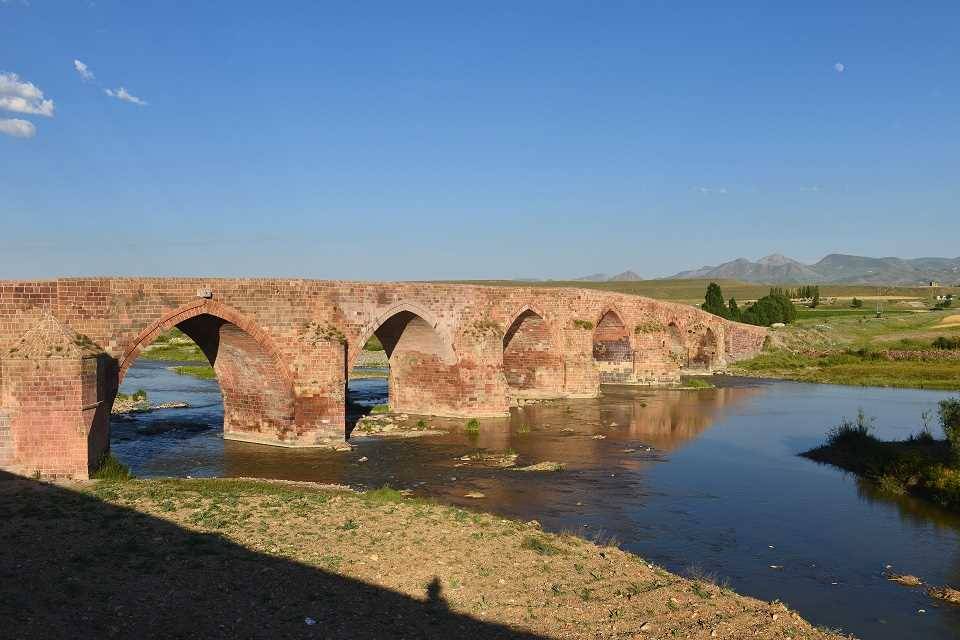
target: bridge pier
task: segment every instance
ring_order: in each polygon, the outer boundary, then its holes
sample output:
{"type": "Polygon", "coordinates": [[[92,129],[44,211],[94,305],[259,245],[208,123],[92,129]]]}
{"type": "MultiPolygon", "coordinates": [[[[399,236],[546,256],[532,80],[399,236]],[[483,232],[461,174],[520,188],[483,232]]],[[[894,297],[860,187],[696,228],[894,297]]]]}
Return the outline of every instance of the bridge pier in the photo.
{"type": "Polygon", "coordinates": [[[0,468],[26,475],[87,478],[109,447],[109,413],[116,390],[116,361],[103,353],[87,339],[78,335],[47,313],[0,361],[0,468]]]}

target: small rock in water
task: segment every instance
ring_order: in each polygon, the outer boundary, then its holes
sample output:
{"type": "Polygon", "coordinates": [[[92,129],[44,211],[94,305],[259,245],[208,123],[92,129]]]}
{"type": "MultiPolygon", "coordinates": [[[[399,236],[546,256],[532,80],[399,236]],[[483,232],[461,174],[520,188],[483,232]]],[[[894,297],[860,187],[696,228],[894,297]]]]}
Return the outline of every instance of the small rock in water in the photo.
{"type": "Polygon", "coordinates": [[[368,457],[364,456],[357,460],[358,463],[362,463],[368,461],[368,457]]]}
{"type": "Polygon", "coordinates": [[[304,621],[306,625],[311,626],[316,624],[316,620],[310,617],[305,617],[304,621]]]}
{"type": "Polygon", "coordinates": [[[593,439],[597,439],[597,440],[606,438],[606,436],[601,434],[599,434],[592,436],[593,439]]]}
{"type": "Polygon", "coordinates": [[[636,449],[629,448],[623,450],[623,453],[632,453],[636,451],[636,449]]]}
{"type": "Polygon", "coordinates": [[[480,492],[469,492],[464,495],[465,498],[481,499],[486,497],[484,493],[480,492]]]}
{"type": "Polygon", "coordinates": [[[780,570],[778,569],[783,569],[783,565],[769,565],[771,569],[780,570]]]}

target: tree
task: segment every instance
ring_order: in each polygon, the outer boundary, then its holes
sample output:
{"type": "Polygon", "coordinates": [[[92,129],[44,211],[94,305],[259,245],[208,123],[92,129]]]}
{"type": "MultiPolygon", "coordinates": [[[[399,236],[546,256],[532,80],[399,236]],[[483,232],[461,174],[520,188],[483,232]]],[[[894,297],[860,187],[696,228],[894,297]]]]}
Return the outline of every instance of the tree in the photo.
{"type": "Polygon", "coordinates": [[[791,300],[782,294],[771,294],[760,299],[741,314],[741,321],[751,324],[763,326],[768,326],[775,323],[789,323],[794,321],[796,317],[796,310],[791,300]]]}
{"type": "Polygon", "coordinates": [[[711,282],[708,286],[705,296],[705,301],[701,307],[704,311],[724,318],[728,317],[728,312],[720,286],[716,282],[711,282]]]}
{"type": "Polygon", "coordinates": [[[741,321],[742,314],[734,297],[730,297],[728,304],[728,319],[736,321],[741,321]]]}
{"type": "Polygon", "coordinates": [[[815,308],[819,306],[820,302],[820,297],[819,286],[813,286],[812,289],[812,294],[810,297],[812,298],[810,306],[811,308],[815,308]]]}
{"type": "Polygon", "coordinates": [[[960,459],[960,398],[951,398],[940,401],[939,406],[939,412],[941,424],[945,435],[950,444],[951,450],[956,459],[960,459]]]}
{"type": "Polygon", "coordinates": [[[856,297],[854,297],[851,302],[851,307],[854,308],[862,308],[863,306],[863,301],[856,297]]]}

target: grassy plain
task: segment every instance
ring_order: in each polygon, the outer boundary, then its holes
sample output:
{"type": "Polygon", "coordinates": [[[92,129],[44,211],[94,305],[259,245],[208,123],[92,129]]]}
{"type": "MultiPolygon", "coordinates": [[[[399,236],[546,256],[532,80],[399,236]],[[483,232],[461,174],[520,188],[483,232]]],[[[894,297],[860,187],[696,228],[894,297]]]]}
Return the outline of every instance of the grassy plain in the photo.
{"type": "Polygon", "coordinates": [[[325,637],[602,638],[638,637],[723,638],[839,638],[836,634],[815,628],[783,605],[741,596],[703,576],[682,578],[608,544],[594,544],[576,536],[547,534],[536,525],[413,499],[389,488],[359,494],[335,487],[243,480],[141,480],[54,484],[7,478],[0,482],[0,534],[11,553],[0,554],[0,572],[18,576],[16,587],[0,603],[0,616],[10,637],[94,637],[178,637],[233,638],[325,637]]]}
{"type": "MultiPolygon", "coordinates": [[[[726,298],[735,297],[738,301],[755,300],[769,293],[771,285],[741,282],[736,280],[690,279],[652,280],[615,282],[563,281],[538,281],[534,282],[499,280],[467,281],[454,281],[459,283],[495,286],[558,287],[584,288],[645,296],[664,300],[699,304],[703,302],[706,289],[711,282],[718,282],[726,298]]],[[[836,298],[841,301],[848,301],[855,296],[869,303],[879,295],[886,299],[909,299],[929,301],[936,295],[951,293],[960,297],[960,287],[880,287],[869,285],[820,285],[821,297],[825,299],[836,298]]]]}
{"type": "Polygon", "coordinates": [[[960,352],[932,348],[932,343],[937,337],[960,337],[960,323],[952,322],[952,311],[917,312],[895,309],[878,319],[872,313],[841,313],[829,308],[822,311],[809,311],[794,323],[785,327],[772,329],[768,346],[758,357],[731,365],[731,372],[749,375],[838,384],[960,390],[960,352]]]}

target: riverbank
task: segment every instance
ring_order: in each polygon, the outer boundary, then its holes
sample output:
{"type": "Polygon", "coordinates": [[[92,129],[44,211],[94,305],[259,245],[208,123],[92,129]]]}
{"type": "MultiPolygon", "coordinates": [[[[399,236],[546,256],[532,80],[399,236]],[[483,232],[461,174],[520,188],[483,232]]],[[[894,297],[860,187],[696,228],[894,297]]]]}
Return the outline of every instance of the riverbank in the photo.
{"type": "Polygon", "coordinates": [[[771,330],[769,343],[764,352],[751,359],[732,364],[728,372],[739,375],[833,384],[949,390],[960,390],[960,348],[937,348],[937,344],[951,344],[953,339],[960,336],[960,323],[953,320],[958,316],[943,312],[901,313],[877,318],[866,314],[855,317],[826,315],[798,320],[794,324],[771,330]]]}
{"type": "MultiPolygon", "coordinates": [[[[882,492],[894,495],[909,493],[932,501],[948,509],[960,511],[960,465],[949,441],[935,439],[927,428],[905,440],[879,440],[871,433],[872,421],[861,411],[856,421],[844,419],[841,424],[828,432],[825,444],[800,454],[815,461],[836,466],[876,483],[882,492]]],[[[942,406],[955,401],[943,401],[942,406]]]]}
{"type": "Polygon", "coordinates": [[[168,409],[176,409],[189,408],[189,404],[181,401],[168,402],[156,404],[151,404],[145,391],[141,390],[131,394],[118,393],[111,408],[112,415],[123,415],[137,413],[145,413],[157,410],[168,409]]]}
{"type": "Polygon", "coordinates": [[[82,624],[87,636],[147,637],[162,629],[163,634],[202,637],[376,637],[385,635],[427,637],[541,637],[836,638],[840,636],[816,629],[782,605],[743,597],[704,578],[681,578],[614,547],[594,544],[574,536],[545,534],[536,523],[522,523],[411,498],[389,489],[359,494],[334,487],[246,480],[160,480],[52,485],[25,480],[0,482],[5,514],[0,524],[7,547],[17,553],[1,555],[4,573],[23,577],[0,606],[9,633],[18,637],[68,637],[82,624]],[[63,603],[69,601],[70,613],[64,616],[63,603]]]}

